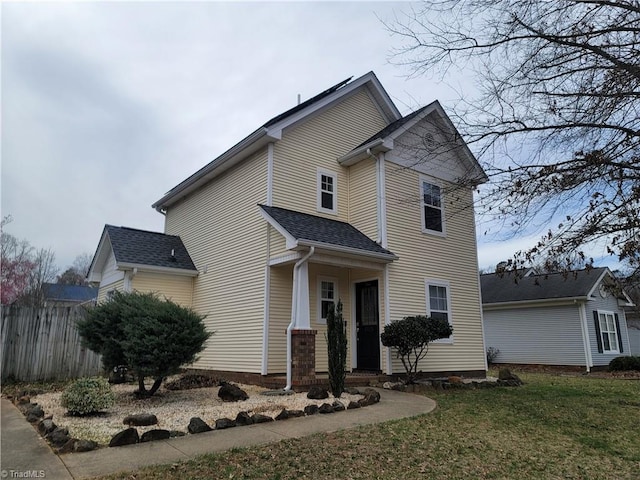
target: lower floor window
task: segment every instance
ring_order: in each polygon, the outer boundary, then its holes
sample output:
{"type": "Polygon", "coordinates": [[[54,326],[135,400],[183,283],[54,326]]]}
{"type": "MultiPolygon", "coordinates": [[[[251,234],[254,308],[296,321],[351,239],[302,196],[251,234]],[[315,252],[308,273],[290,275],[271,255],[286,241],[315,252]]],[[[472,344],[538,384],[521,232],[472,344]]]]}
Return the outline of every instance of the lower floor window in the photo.
{"type": "Polygon", "coordinates": [[[432,318],[446,320],[451,324],[451,317],[450,294],[448,282],[442,281],[432,281],[428,280],[426,284],[427,302],[427,316],[432,318]]]}
{"type": "Polygon", "coordinates": [[[616,325],[614,314],[610,312],[598,312],[600,330],[603,352],[618,353],[618,341],[616,325]]]}
{"type": "Polygon", "coordinates": [[[319,296],[320,306],[319,319],[319,323],[326,323],[327,315],[330,309],[333,308],[336,302],[336,282],[329,280],[320,280],[319,285],[319,296]]]}

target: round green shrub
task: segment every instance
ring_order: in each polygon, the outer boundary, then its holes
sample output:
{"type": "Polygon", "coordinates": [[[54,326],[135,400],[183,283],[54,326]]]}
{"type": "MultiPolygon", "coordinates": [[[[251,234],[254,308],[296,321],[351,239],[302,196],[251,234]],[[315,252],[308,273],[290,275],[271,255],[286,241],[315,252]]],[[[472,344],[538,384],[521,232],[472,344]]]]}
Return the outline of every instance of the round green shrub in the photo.
{"type": "Polygon", "coordinates": [[[63,393],[61,397],[61,405],[68,410],[69,415],[88,415],[100,412],[112,406],[115,401],[115,397],[108,382],[105,378],[96,377],[94,378],[83,378],[79,379],[69,386],[63,393]]]}
{"type": "Polygon", "coordinates": [[[625,371],[636,370],[640,371],[640,356],[622,356],[614,358],[610,363],[609,366],[609,371],[625,371]]]}

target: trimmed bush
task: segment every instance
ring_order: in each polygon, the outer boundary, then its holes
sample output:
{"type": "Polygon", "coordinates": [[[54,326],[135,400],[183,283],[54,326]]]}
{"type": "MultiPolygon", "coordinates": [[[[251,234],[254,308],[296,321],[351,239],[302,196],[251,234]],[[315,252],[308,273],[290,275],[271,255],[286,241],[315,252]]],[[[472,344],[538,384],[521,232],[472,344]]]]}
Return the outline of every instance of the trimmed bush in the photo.
{"type": "Polygon", "coordinates": [[[454,331],[446,319],[428,317],[423,315],[409,316],[386,325],[381,335],[382,344],[387,347],[393,347],[406,370],[406,383],[410,384],[414,382],[417,376],[419,362],[427,355],[429,343],[439,339],[448,338],[454,331]]]}
{"type": "Polygon", "coordinates": [[[61,403],[63,407],[67,409],[69,414],[78,416],[96,414],[114,405],[115,397],[107,380],[103,378],[95,377],[97,378],[83,378],[79,379],[69,386],[63,393],[61,397],[61,403]]]}
{"type": "Polygon", "coordinates": [[[608,367],[609,371],[623,371],[636,370],[640,371],[640,356],[621,356],[617,357],[610,362],[608,367]]]}
{"type": "Polygon", "coordinates": [[[85,346],[102,355],[104,366],[108,370],[120,365],[127,365],[137,376],[139,388],[138,392],[142,396],[151,396],[157,391],[165,377],[177,373],[182,366],[195,362],[198,355],[205,347],[205,343],[211,334],[207,332],[203,322],[204,317],[167,299],[160,299],[157,294],[136,292],[126,293],[116,291],[111,299],[88,310],[86,318],[78,322],[78,330],[85,346]],[[151,377],[155,379],[151,388],[147,390],[144,377],[151,377]]]}

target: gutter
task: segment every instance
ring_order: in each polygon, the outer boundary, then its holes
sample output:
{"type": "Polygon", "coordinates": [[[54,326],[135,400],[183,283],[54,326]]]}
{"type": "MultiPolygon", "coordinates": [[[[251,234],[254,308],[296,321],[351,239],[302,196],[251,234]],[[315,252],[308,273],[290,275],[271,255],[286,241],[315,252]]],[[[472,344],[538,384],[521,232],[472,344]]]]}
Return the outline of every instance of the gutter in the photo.
{"type": "Polygon", "coordinates": [[[298,239],[296,242],[296,246],[304,246],[315,247],[331,251],[354,255],[360,257],[367,257],[373,259],[377,259],[384,262],[391,262],[398,259],[396,255],[391,253],[387,254],[387,253],[374,252],[357,248],[337,245],[305,239],[298,239]]]}
{"type": "MultiPolygon", "coordinates": [[[[246,149],[265,137],[267,137],[269,131],[266,127],[261,127],[255,131],[186,179],[172,189],[151,206],[160,213],[172,204],[174,199],[179,196],[183,196],[189,193],[193,190],[212,178],[217,170],[238,155],[243,153],[246,149]]],[[[254,153],[249,151],[243,158],[254,153]]],[[[278,140],[276,137],[271,140],[278,140]]]]}
{"type": "Polygon", "coordinates": [[[292,316],[291,321],[287,328],[287,357],[286,361],[287,367],[286,373],[287,377],[287,384],[284,389],[284,391],[290,391],[292,386],[292,368],[291,364],[292,360],[292,351],[291,341],[292,331],[295,327],[297,322],[297,283],[298,271],[303,264],[315,253],[315,247],[311,246],[307,254],[295,263],[293,270],[293,281],[292,316]]]}

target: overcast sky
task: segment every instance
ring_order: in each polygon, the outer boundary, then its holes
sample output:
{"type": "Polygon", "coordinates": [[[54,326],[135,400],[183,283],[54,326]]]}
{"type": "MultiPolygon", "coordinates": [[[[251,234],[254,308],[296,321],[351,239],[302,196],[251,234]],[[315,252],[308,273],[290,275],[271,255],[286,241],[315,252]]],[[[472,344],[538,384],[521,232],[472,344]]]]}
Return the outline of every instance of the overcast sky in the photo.
{"type": "MultiPolygon", "coordinates": [[[[163,216],[149,206],[171,188],[274,116],[295,105],[299,93],[303,101],[346,78],[374,71],[403,114],[438,99],[445,107],[457,98],[456,91],[471,88],[463,73],[441,82],[436,78],[406,78],[408,71],[389,63],[390,49],[399,45],[380,22],[408,10],[408,3],[237,3],[193,2],[1,3],[2,61],[2,214],[14,217],[7,231],[39,248],[52,248],[61,270],[70,265],[77,254],[94,253],[105,223],[158,231],[163,231],[163,216]]],[[[498,241],[493,236],[490,241],[480,237],[480,267],[492,266],[531,240],[498,241]]]]}

